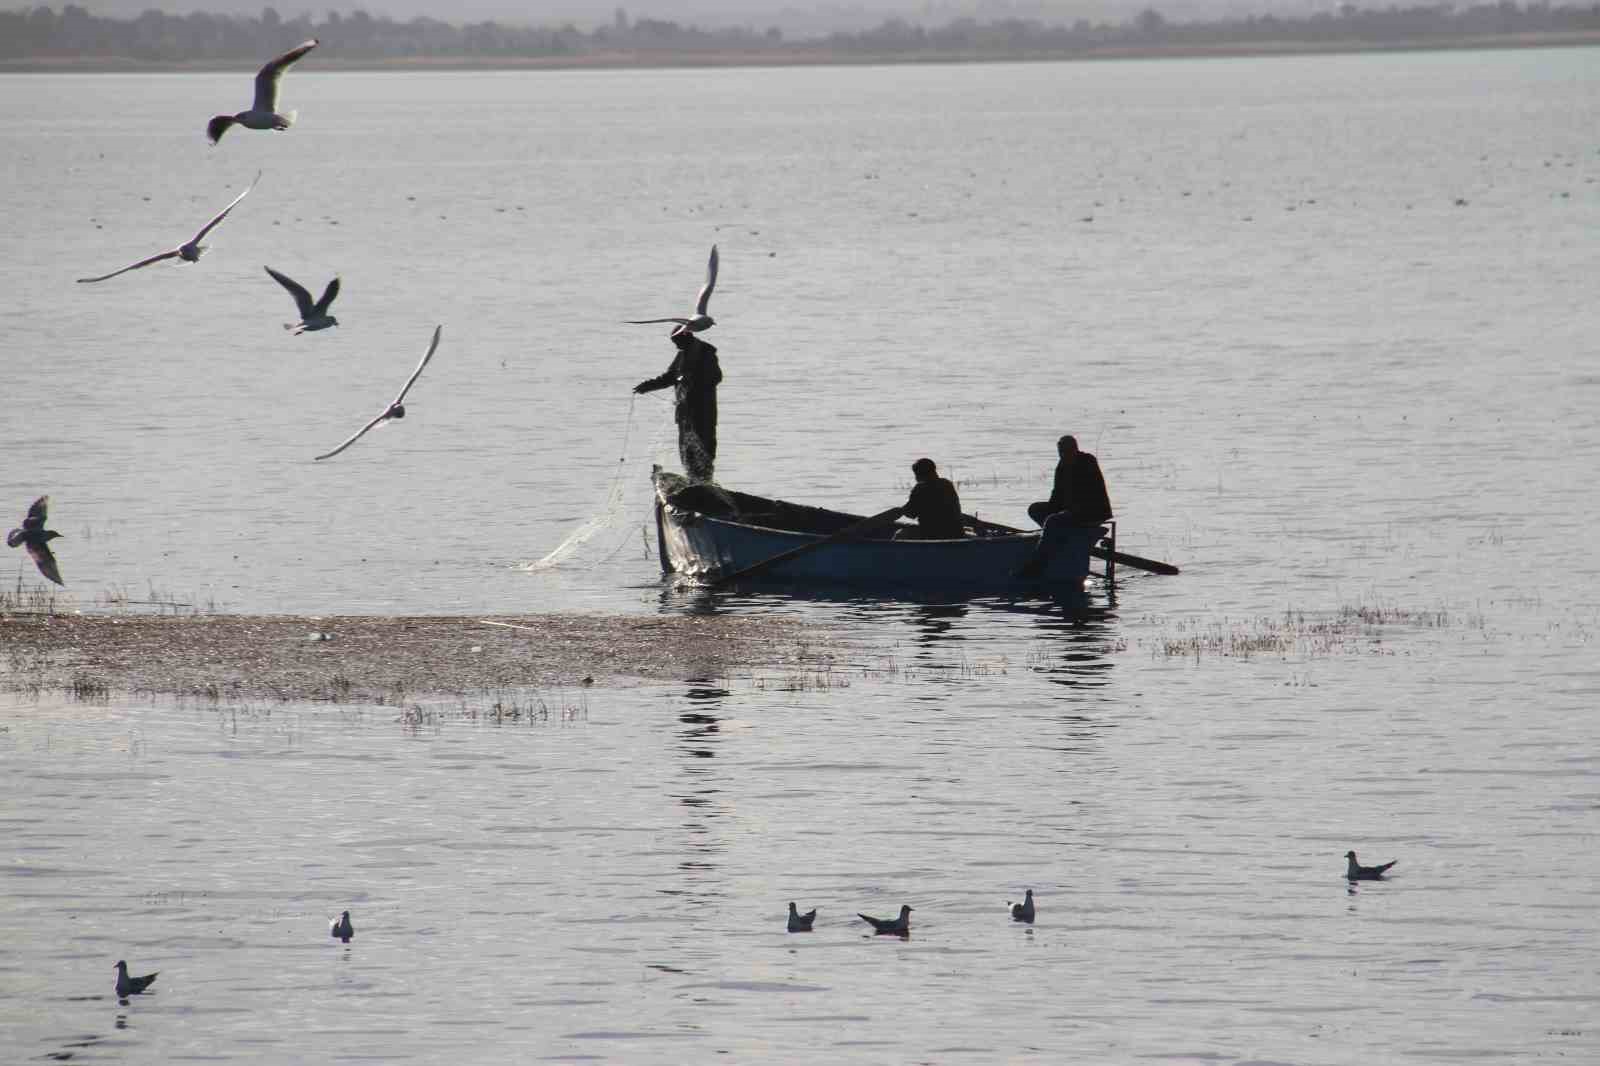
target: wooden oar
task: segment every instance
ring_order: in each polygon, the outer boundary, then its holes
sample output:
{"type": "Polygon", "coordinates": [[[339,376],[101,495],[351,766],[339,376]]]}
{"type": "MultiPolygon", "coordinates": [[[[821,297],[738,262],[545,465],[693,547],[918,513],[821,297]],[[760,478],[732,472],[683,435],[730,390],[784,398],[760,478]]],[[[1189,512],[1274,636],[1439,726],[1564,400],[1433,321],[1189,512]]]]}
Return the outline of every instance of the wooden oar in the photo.
{"type": "MultiPolygon", "coordinates": [[[[1119,551],[1115,553],[1097,545],[1089,549],[1090,554],[1103,560],[1111,560],[1118,564],[1162,575],[1175,575],[1181,572],[1177,566],[1167,563],[1127,554],[1119,551]]],[[[977,529],[990,529],[1001,533],[1020,534],[1027,531],[982,520],[963,514],[960,518],[977,529]]]]}
{"type": "Polygon", "coordinates": [[[1181,572],[1178,567],[1172,564],[1140,557],[1120,552],[1113,552],[1098,546],[1092,546],[1089,550],[1090,554],[1103,560],[1109,559],[1118,564],[1162,575],[1176,575],[1181,572]]]}
{"type": "Polygon", "coordinates": [[[775,565],[785,562],[828,544],[853,538],[900,517],[903,509],[895,507],[847,526],[833,533],[778,554],[734,572],[717,578],[710,583],[713,588],[760,573],[775,565]]]}

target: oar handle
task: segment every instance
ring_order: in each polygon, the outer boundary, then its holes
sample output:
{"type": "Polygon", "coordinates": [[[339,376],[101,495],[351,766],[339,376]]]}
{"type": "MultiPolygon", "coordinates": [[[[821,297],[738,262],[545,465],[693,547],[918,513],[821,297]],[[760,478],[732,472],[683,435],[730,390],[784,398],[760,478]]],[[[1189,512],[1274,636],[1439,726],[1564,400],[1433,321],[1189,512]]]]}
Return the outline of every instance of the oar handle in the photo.
{"type": "MultiPolygon", "coordinates": [[[[1090,554],[1103,560],[1109,559],[1118,564],[1158,574],[1171,576],[1181,572],[1175,565],[1106,549],[1098,546],[1090,547],[1090,554]]],[[[963,514],[961,519],[980,531],[986,529],[1002,533],[1019,534],[1025,531],[995,523],[985,521],[972,516],[963,514]]]]}

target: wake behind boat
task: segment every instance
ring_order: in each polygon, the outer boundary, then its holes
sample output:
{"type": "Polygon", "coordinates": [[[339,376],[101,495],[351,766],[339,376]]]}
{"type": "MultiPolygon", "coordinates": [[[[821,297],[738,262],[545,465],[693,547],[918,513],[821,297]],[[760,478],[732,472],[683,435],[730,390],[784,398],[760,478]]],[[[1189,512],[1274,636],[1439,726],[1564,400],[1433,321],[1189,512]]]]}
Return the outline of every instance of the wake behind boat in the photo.
{"type": "Polygon", "coordinates": [[[960,539],[894,539],[898,527],[888,512],[876,518],[757,496],[687,479],[657,468],[653,471],[659,550],[663,570],[714,583],[756,576],[787,581],[932,588],[955,587],[988,591],[1017,591],[1045,584],[1079,586],[1090,573],[1090,550],[1111,551],[1114,546],[1100,547],[1111,530],[1103,525],[1072,527],[1055,545],[1042,572],[1026,579],[1014,575],[1034,554],[1042,534],[1007,530],[982,521],[969,524],[960,539]]]}

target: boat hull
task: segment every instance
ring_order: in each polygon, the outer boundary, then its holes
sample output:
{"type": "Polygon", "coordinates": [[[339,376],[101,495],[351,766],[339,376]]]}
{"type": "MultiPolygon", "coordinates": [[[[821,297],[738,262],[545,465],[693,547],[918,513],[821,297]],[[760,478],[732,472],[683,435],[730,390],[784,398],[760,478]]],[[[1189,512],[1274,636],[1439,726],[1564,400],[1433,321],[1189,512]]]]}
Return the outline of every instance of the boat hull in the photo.
{"type": "MultiPolygon", "coordinates": [[[[957,587],[988,590],[1020,590],[1044,584],[1081,586],[1089,571],[1090,550],[1106,533],[1105,527],[1091,526],[1052,532],[1052,547],[1042,573],[1023,579],[1013,574],[1033,556],[1042,535],[1033,533],[965,537],[951,540],[891,539],[891,535],[828,542],[762,570],[763,581],[916,587],[957,587]]],[[[694,579],[710,580],[739,571],[778,555],[823,539],[829,531],[824,528],[803,531],[766,526],[738,517],[718,516],[674,500],[677,481],[658,485],[658,540],[665,568],[694,579]]],[[[825,526],[829,515],[842,527],[860,516],[764,501],[804,511],[814,525],[825,526]]],[[[722,498],[761,499],[724,493],[722,498]]]]}

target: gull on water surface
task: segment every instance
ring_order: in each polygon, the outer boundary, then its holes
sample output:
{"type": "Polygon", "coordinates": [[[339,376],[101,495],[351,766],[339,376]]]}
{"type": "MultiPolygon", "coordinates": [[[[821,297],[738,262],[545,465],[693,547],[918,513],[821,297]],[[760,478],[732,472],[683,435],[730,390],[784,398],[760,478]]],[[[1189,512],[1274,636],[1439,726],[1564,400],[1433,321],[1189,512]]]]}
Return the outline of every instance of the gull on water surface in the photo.
{"type": "Polygon", "coordinates": [[[902,905],[898,917],[893,919],[875,918],[858,912],[858,916],[873,926],[876,934],[890,934],[902,936],[909,936],[909,916],[913,909],[908,905],[902,905]]]}
{"type": "Polygon", "coordinates": [[[392,403],[380,414],[330,452],[315,456],[315,460],[327,459],[337,455],[373,428],[387,420],[405,418],[404,398],[432,357],[440,342],[442,331],[442,326],[437,326],[428,349],[392,403]]]}
{"type": "Polygon", "coordinates": [[[1026,890],[1024,902],[1011,904],[1011,915],[1014,921],[1032,923],[1035,918],[1035,908],[1032,888],[1026,890]]]}
{"type": "Polygon", "coordinates": [[[190,241],[174,249],[157,254],[108,274],[96,277],[76,279],[81,283],[91,283],[103,281],[123,273],[144,267],[166,259],[177,258],[190,263],[197,262],[209,246],[201,245],[201,240],[229,214],[233,208],[253,190],[261,175],[259,170],[256,177],[247,188],[236,197],[220,212],[198,231],[190,241]]]}
{"type": "Polygon", "coordinates": [[[1347,872],[1347,879],[1351,881],[1360,880],[1379,880],[1384,879],[1384,873],[1398,861],[1394,860],[1384,864],[1375,866],[1363,866],[1358,863],[1356,853],[1352,850],[1344,854],[1348,861],[1347,872]]]}
{"type": "Polygon", "coordinates": [[[817,912],[815,908],[804,914],[799,913],[794,902],[790,901],[788,905],[787,932],[813,931],[813,925],[817,912]]]}
{"type": "Polygon", "coordinates": [[[248,109],[232,115],[217,115],[208,122],[206,133],[212,144],[216,145],[229,128],[236,123],[257,130],[285,130],[295,121],[296,112],[277,113],[278,83],[285,70],[319,44],[315,38],[302,43],[265,64],[256,75],[253,105],[248,109]]]}
{"type": "Polygon", "coordinates": [[[128,996],[142,993],[154,982],[159,972],[141,976],[130,976],[127,971],[127,964],[124,960],[120,960],[115,964],[117,975],[115,990],[118,997],[126,998],[128,996]]]}
{"type": "Polygon", "coordinates": [[[644,320],[626,320],[630,324],[650,324],[672,322],[677,324],[678,328],[673,331],[674,336],[682,332],[696,333],[705,330],[715,324],[715,320],[706,312],[717,278],[719,259],[717,246],[713,245],[709,256],[706,281],[700,289],[694,315],[687,317],[673,317],[644,320]]]}
{"type": "Polygon", "coordinates": [[[64,586],[54,555],[48,546],[48,542],[62,534],[44,528],[48,517],[48,496],[40,496],[30,507],[21,527],[8,532],[6,542],[9,547],[25,546],[42,575],[52,582],[64,586]]]}
{"type": "Polygon", "coordinates": [[[338,319],[327,312],[340,291],[340,280],[337,276],[328,284],[319,300],[313,302],[308,290],[285,275],[268,267],[264,267],[267,273],[290,293],[302,318],[299,323],[284,323],[284,329],[293,331],[296,336],[307,331],[316,331],[338,325],[338,319]]]}
{"type": "Polygon", "coordinates": [[[338,919],[334,919],[330,924],[330,936],[340,939],[343,943],[349,943],[353,936],[353,926],[350,920],[349,910],[344,910],[338,919]]]}

